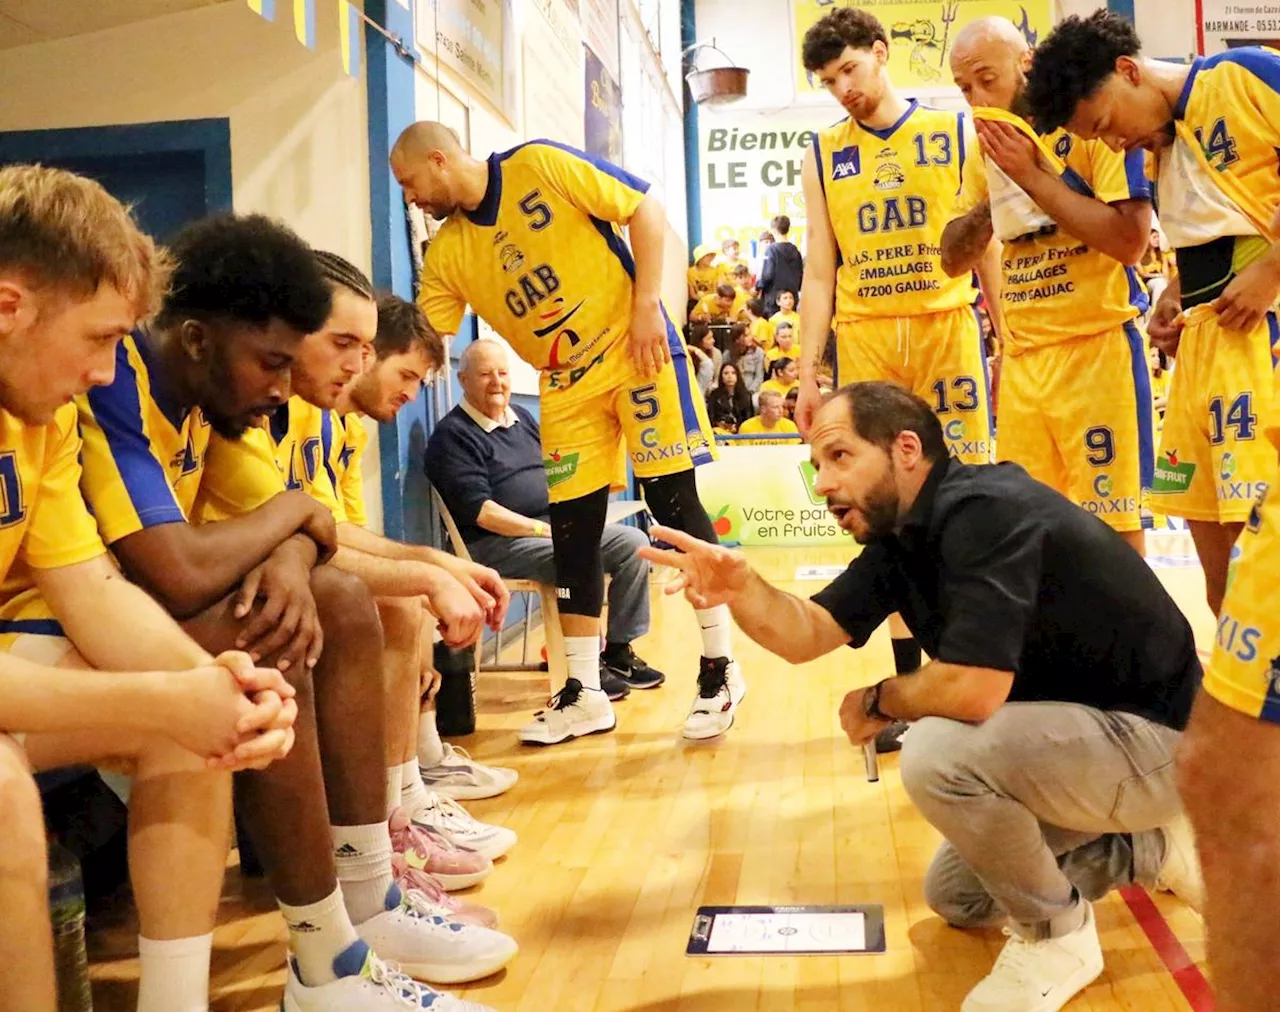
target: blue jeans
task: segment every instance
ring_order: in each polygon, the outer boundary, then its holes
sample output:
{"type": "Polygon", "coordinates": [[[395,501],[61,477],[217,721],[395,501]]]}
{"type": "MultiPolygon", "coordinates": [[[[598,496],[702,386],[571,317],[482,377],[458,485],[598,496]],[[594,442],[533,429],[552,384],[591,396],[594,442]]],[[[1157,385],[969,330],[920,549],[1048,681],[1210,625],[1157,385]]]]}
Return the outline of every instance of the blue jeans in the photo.
{"type": "MultiPolygon", "coordinates": [[[[617,524],[610,524],[605,527],[601,540],[604,573],[611,578],[608,588],[607,640],[611,643],[627,644],[645,634],[650,626],[650,607],[648,587],[649,563],[636,555],[639,548],[649,544],[647,536],[638,528],[617,524]]],[[[491,567],[508,579],[529,579],[551,584],[556,582],[551,538],[513,538],[496,535],[488,535],[469,544],[468,548],[475,562],[491,567]]]]}

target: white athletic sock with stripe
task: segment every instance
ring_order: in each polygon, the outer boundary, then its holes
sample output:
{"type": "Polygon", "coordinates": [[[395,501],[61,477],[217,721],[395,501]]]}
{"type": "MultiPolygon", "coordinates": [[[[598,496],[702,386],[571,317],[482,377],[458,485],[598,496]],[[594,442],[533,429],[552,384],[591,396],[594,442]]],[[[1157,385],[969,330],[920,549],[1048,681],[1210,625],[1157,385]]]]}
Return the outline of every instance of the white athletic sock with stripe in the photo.
{"type": "Polygon", "coordinates": [[[414,759],[408,761],[399,767],[401,784],[401,797],[400,804],[411,819],[419,813],[430,803],[431,795],[422,778],[418,762],[414,759]]]}
{"type": "Polygon", "coordinates": [[[712,608],[696,610],[696,615],[701,628],[703,648],[703,656],[711,659],[722,658],[733,659],[731,639],[731,615],[727,605],[723,604],[712,608]]]}
{"type": "Polygon", "coordinates": [[[600,690],[600,645],[598,636],[587,636],[583,637],[564,637],[567,662],[567,674],[569,678],[577,679],[586,689],[600,690]]]}
{"type": "Polygon", "coordinates": [[[388,892],[394,884],[391,865],[392,849],[388,823],[383,821],[374,824],[361,826],[331,826],[337,875],[343,898],[352,923],[359,924],[385,910],[388,892]]]}
{"type": "Polygon", "coordinates": [[[417,751],[417,760],[422,767],[430,768],[439,764],[444,759],[444,747],[439,735],[436,717],[437,712],[434,706],[430,709],[422,712],[419,717],[417,751]]]}
{"type": "Polygon", "coordinates": [[[293,906],[277,901],[289,931],[289,947],[296,959],[301,982],[308,987],[316,987],[337,980],[333,965],[336,957],[359,939],[346,908],[342,889],[336,885],[333,892],[322,900],[303,906],[293,906]]]}

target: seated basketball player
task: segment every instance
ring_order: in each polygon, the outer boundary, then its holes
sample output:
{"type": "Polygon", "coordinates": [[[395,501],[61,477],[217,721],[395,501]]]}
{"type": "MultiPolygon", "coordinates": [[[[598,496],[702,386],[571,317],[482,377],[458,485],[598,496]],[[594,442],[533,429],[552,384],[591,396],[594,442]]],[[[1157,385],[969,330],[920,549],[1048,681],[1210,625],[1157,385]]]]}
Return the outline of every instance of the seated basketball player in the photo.
{"type": "Polygon", "coordinates": [[[289,927],[291,958],[284,1007],[292,1011],[393,1008],[402,995],[447,1009],[472,1007],[423,988],[379,959],[394,960],[408,974],[448,983],[486,975],[508,962],[514,948],[506,936],[446,921],[421,893],[400,890],[392,878],[391,846],[385,813],[382,638],[372,598],[359,580],[319,562],[336,548],[332,514],[298,491],[280,492],[252,513],[219,523],[188,523],[200,491],[233,479],[205,465],[211,429],[233,439],[284,403],[301,338],[324,325],[332,305],[332,294],[310,249],[285,227],[263,217],[224,216],[193,223],[174,239],[174,284],[154,322],[120,343],[114,382],[77,399],[84,442],[82,486],[102,534],[125,569],[210,650],[238,645],[256,658],[273,659],[297,691],[296,745],[289,757],[265,771],[246,774],[237,784],[239,808],[289,927]]]}
{"type": "Polygon", "coordinates": [[[0,1008],[52,1012],[57,1006],[41,799],[30,770],[109,759],[127,759],[135,776],[130,803],[130,870],[140,926],[139,1012],[207,1012],[210,950],[229,830],[230,769],[260,766],[287,753],[292,742],[293,692],[274,671],[256,670],[245,654],[226,653],[213,660],[144,592],[124,580],[110,561],[79,491],[79,436],[72,396],[111,379],[116,343],[159,301],[169,265],[120,204],[96,183],[65,172],[32,166],[0,168],[0,484],[4,509],[0,529],[0,810],[6,836],[0,847],[0,1008]]]}
{"type": "MultiPolygon", "coordinates": [[[[401,408],[414,401],[424,382],[442,367],[445,354],[443,344],[417,306],[392,294],[378,298],[378,326],[372,349],[367,349],[364,372],[345,389],[335,408],[341,420],[341,438],[332,465],[338,496],[351,527],[339,526],[339,542],[362,537],[368,523],[364,497],[362,458],[368,440],[363,418],[391,423],[401,408]]],[[[424,637],[417,654],[425,691],[419,726],[416,756],[421,780],[432,791],[457,800],[481,799],[501,795],[519,780],[515,770],[481,764],[439,737],[434,700],[440,677],[431,667],[432,657],[424,637]]],[[[407,560],[435,558],[434,549],[378,539],[387,550],[407,560]]],[[[503,604],[508,597],[505,586],[486,577],[485,581],[503,604]]],[[[408,789],[415,778],[405,766],[403,786],[408,789]]],[[[389,617],[383,614],[384,630],[389,617]]],[[[488,574],[488,567],[475,567],[488,574]]]]}
{"type": "Polygon", "coordinates": [[[265,427],[236,440],[214,434],[209,447],[209,465],[221,474],[235,475],[235,482],[211,489],[200,503],[201,516],[223,518],[248,512],[288,487],[303,490],[332,513],[338,525],[339,546],[332,565],[358,576],[378,601],[384,624],[395,636],[385,644],[391,684],[388,693],[387,773],[389,814],[403,805],[410,824],[428,830],[427,839],[398,832],[404,820],[396,819],[395,850],[405,851],[412,837],[426,870],[440,875],[444,884],[460,888],[474,883],[491,871],[490,859],[500,858],[517,840],[510,830],[477,822],[449,800],[432,794],[423,785],[415,755],[416,723],[419,710],[420,646],[424,597],[441,624],[445,642],[460,647],[475,643],[489,614],[491,623],[501,624],[509,596],[497,573],[429,547],[400,545],[351,523],[337,498],[334,456],[340,424],[330,410],[361,368],[363,351],[373,344],[379,322],[371,284],[359,269],[334,254],[323,252],[315,254],[334,301],[326,324],[300,342],[292,373],[294,394],[265,427]],[[449,845],[451,840],[484,855],[479,862],[449,845]]]}
{"type": "Polygon", "coordinates": [[[896,609],[933,661],[916,671],[847,694],[839,716],[851,743],[864,745],[893,720],[914,721],[902,744],[901,779],[911,799],[945,840],[928,873],[924,889],[930,906],[957,928],[1011,922],[1013,933],[993,971],[967,996],[963,1012],[1057,1010],[1102,971],[1103,959],[1090,901],[1131,882],[1167,887],[1198,907],[1202,893],[1194,846],[1174,783],[1174,754],[1201,678],[1190,626],[1150,569],[1114,530],[1012,465],[967,465],[948,456],[941,424],[924,400],[889,382],[865,382],[846,386],[824,401],[810,431],[816,486],[841,528],[867,547],[831,585],[807,601],[773,588],[751,569],[744,555],[663,529],[654,534],[689,554],[644,549],[644,557],[680,568],[687,597],[699,608],[726,602],[743,632],[792,663],[806,662],[850,644],[858,646],[896,609]]]}

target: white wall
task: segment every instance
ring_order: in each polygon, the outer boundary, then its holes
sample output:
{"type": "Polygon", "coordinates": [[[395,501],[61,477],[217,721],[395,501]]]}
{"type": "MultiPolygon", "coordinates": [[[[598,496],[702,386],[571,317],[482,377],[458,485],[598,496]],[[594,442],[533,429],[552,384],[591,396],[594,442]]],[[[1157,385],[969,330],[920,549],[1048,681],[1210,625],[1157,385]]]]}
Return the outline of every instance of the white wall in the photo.
{"type": "Polygon", "coordinates": [[[1194,0],[1135,0],[1135,23],[1147,55],[1158,58],[1184,58],[1194,53],[1197,46],[1195,4],[1194,0]]]}
{"type": "MultiPolygon", "coordinates": [[[[230,118],[234,207],[237,212],[261,212],[282,219],[314,246],[333,250],[368,271],[371,255],[366,82],[346,76],[339,53],[335,3],[317,3],[317,51],[308,50],[295,40],[291,21],[284,12],[271,24],[254,15],[242,1],[225,3],[94,33],[0,51],[0,131],[95,126],[213,117],[230,118]]],[[[376,437],[366,467],[366,492],[374,529],[381,529],[382,507],[376,437]]]]}

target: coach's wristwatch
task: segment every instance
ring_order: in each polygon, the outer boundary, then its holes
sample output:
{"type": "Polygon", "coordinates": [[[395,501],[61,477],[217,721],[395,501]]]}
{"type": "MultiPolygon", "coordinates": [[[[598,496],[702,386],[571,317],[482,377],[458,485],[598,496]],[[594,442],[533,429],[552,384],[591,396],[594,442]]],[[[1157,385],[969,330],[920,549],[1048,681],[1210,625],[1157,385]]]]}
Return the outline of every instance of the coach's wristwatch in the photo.
{"type": "Polygon", "coordinates": [[[883,721],[891,721],[895,719],[882,712],[880,708],[881,695],[883,686],[890,679],[883,679],[870,688],[863,697],[864,716],[868,718],[883,721]]]}

